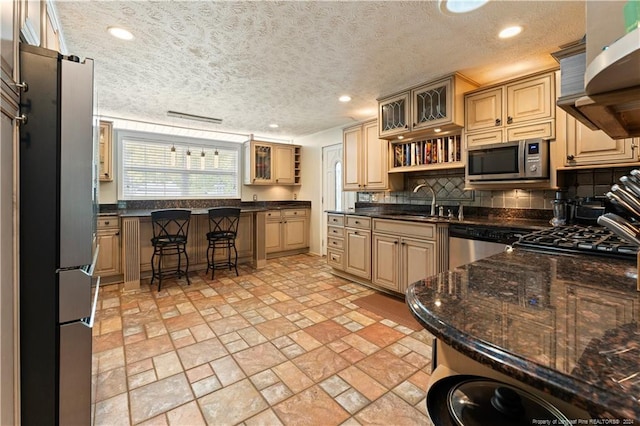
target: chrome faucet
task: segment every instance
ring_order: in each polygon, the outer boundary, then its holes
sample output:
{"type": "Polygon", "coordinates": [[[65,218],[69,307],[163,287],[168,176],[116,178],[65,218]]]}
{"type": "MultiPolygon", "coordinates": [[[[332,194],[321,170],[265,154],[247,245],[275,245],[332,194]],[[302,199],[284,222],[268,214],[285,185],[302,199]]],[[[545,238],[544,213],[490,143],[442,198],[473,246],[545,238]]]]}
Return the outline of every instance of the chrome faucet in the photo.
{"type": "Polygon", "coordinates": [[[428,188],[430,191],[432,195],[431,210],[430,214],[431,216],[435,216],[436,197],[435,192],[432,187],[425,183],[416,186],[413,190],[414,194],[415,193],[420,189],[424,187],[428,188]]]}

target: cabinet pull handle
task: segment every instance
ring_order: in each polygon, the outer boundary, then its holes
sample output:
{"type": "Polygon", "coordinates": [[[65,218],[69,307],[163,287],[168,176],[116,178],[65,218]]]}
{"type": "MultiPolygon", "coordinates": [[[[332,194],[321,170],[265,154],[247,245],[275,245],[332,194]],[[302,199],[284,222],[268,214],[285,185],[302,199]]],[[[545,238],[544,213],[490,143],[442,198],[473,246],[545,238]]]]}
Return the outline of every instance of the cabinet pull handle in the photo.
{"type": "Polygon", "coordinates": [[[109,221],[105,221],[104,223],[105,225],[109,225],[110,222],[109,221]]]}
{"type": "Polygon", "coordinates": [[[632,150],[636,149],[638,146],[633,143],[632,143],[630,147],[631,147],[632,150]]]}
{"type": "Polygon", "coordinates": [[[23,114],[14,117],[14,120],[16,120],[18,124],[19,125],[23,125],[27,124],[28,120],[28,119],[27,115],[23,114]]]}
{"type": "Polygon", "coordinates": [[[572,154],[566,156],[567,160],[571,161],[574,160],[575,156],[574,158],[574,155],[570,155],[572,154]]]}
{"type": "Polygon", "coordinates": [[[495,126],[500,126],[501,124],[501,119],[497,118],[496,120],[495,118],[495,126]]]}
{"type": "Polygon", "coordinates": [[[116,236],[119,236],[120,234],[119,230],[118,232],[115,233],[116,236]]]}
{"type": "Polygon", "coordinates": [[[29,88],[28,84],[25,82],[21,82],[19,83],[15,83],[15,86],[21,90],[23,92],[27,92],[29,88]]]}
{"type": "Polygon", "coordinates": [[[507,118],[507,124],[512,124],[513,122],[513,117],[509,116],[507,118]]]}

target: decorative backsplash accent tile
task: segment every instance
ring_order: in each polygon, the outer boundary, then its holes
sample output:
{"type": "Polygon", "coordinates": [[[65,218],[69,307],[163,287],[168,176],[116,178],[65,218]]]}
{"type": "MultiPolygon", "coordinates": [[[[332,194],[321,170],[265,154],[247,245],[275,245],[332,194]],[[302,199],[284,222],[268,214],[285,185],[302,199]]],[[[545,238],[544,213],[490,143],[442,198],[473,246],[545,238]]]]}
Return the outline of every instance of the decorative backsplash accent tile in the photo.
{"type": "Polygon", "coordinates": [[[358,202],[364,202],[394,204],[409,204],[426,205],[431,203],[431,192],[425,187],[419,189],[417,193],[412,192],[414,188],[419,185],[425,183],[432,187],[436,194],[436,201],[438,205],[449,206],[456,206],[460,204],[468,206],[508,209],[537,209],[548,210],[552,208],[551,202],[555,196],[555,191],[531,190],[465,190],[464,174],[456,169],[436,172],[419,174],[415,173],[405,175],[405,191],[377,193],[358,193],[358,202]]]}

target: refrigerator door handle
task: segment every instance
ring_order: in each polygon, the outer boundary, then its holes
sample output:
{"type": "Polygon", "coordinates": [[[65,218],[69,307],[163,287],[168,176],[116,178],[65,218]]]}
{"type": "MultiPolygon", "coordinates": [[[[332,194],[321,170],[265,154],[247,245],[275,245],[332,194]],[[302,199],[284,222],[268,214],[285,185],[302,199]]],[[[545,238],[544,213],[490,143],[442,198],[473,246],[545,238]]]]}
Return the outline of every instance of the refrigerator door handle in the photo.
{"type": "Polygon", "coordinates": [[[84,318],[82,321],[83,325],[87,326],[89,328],[93,328],[94,323],[97,304],[101,277],[97,277],[96,285],[95,289],[94,298],[92,306],[91,313],[90,317],[84,318]]]}
{"type": "Polygon", "coordinates": [[[81,271],[87,275],[88,276],[93,276],[93,273],[96,265],[100,247],[98,246],[100,245],[96,245],[93,256],[92,263],[85,268],[85,267],[81,268],[81,271]]]}

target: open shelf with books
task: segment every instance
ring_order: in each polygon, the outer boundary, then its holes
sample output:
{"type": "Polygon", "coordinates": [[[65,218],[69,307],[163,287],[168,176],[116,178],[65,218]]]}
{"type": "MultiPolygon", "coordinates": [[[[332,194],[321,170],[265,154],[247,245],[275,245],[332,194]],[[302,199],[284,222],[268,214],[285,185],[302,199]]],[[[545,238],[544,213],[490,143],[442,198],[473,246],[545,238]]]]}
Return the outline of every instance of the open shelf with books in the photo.
{"type": "Polygon", "coordinates": [[[462,140],[460,135],[450,135],[429,139],[401,142],[403,141],[394,142],[390,144],[392,163],[389,172],[405,172],[423,170],[443,169],[464,167],[462,155],[462,140]]]}

